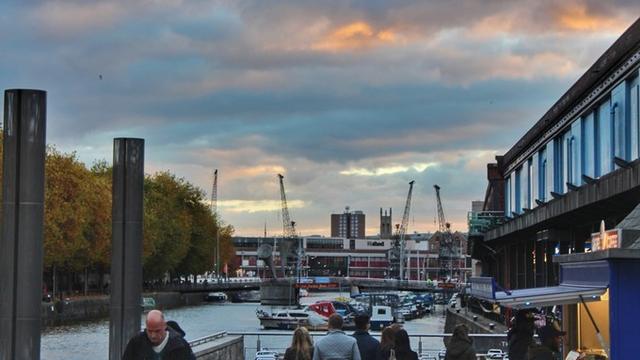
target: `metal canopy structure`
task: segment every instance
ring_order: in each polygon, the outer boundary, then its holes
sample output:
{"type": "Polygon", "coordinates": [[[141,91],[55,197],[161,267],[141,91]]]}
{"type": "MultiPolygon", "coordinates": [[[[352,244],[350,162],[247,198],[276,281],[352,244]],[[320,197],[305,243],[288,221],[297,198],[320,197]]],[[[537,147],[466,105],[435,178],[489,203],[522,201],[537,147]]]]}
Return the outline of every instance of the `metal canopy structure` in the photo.
{"type": "Polygon", "coordinates": [[[594,301],[599,301],[601,296],[607,291],[607,287],[591,287],[579,286],[559,285],[561,286],[533,288],[509,291],[510,292],[500,291],[496,292],[494,302],[498,303],[503,306],[517,309],[530,308],[535,308],[558,305],[580,303],[582,298],[585,302],[594,301]]]}

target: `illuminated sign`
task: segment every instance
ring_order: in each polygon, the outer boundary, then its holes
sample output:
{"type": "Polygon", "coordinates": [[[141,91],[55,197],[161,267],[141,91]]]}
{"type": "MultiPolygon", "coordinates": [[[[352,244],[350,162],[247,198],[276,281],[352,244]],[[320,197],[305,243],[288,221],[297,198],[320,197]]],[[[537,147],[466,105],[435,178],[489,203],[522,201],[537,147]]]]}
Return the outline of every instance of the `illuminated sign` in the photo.
{"type": "Polygon", "coordinates": [[[596,251],[609,249],[614,248],[619,248],[621,241],[621,233],[620,229],[612,229],[603,232],[604,236],[601,235],[601,232],[593,233],[591,235],[591,247],[592,251],[596,251]]]}

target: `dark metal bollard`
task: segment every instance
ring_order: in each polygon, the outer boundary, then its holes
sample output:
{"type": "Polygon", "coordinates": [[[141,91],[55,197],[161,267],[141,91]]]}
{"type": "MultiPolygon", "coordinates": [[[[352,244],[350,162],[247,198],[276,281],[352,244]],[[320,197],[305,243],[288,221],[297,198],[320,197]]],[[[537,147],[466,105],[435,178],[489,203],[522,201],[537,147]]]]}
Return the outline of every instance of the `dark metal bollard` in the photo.
{"type": "Polygon", "coordinates": [[[109,355],[110,360],[121,359],[128,341],[140,331],[142,283],[142,254],[143,208],[144,156],[144,139],[116,138],[114,143],[112,206],[112,244],[110,316],[109,355]]]}
{"type": "Polygon", "coordinates": [[[39,90],[27,90],[16,89],[5,91],[4,104],[4,136],[2,202],[2,238],[0,242],[0,333],[0,359],[40,359],[41,316],[40,309],[42,296],[43,238],[44,214],[44,172],[46,141],[46,92],[39,90]]]}

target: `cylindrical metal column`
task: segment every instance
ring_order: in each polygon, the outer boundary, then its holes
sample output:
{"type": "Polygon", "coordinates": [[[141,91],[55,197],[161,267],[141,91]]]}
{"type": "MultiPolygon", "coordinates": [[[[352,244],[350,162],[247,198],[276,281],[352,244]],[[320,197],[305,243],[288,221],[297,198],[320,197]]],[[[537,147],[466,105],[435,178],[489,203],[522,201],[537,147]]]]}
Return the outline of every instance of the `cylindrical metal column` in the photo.
{"type": "Polygon", "coordinates": [[[5,91],[4,102],[4,132],[2,200],[2,238],[0,242],[0,329],[0,359],[40,359],[40,342],[43,251],[44,197],[45,132],[46,128],[46,92],[39,90],[26,90],[17,89],[5,91]]]}
{"type": "Polygon", "coordinates": [[[128,341],[140,331],[142,282],[142,245],[143,223],[144,139],[116,138],[114,142],[112,205],[112,242],[110,316],[109,359],[114,360],[121,359],[128,341]]]}

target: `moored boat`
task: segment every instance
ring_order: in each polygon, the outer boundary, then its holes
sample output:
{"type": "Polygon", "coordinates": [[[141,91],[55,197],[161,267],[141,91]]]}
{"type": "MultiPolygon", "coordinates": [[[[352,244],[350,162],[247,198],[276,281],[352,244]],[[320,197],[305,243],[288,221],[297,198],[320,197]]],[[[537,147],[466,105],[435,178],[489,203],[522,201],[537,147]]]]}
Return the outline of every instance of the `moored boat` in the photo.
{"type": "Polygon", "coordinates": [[[210,302],[224,302],[228,299],[226,294],[222,292],[210,292],[212,293],[208,293],[205,297],[205,301],[210,302]]]}

